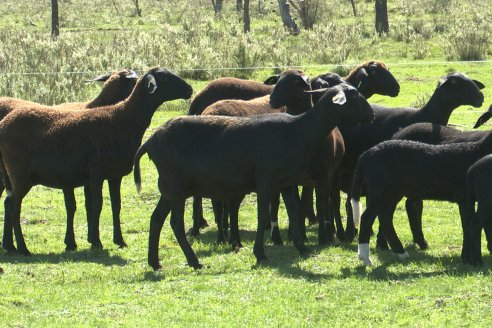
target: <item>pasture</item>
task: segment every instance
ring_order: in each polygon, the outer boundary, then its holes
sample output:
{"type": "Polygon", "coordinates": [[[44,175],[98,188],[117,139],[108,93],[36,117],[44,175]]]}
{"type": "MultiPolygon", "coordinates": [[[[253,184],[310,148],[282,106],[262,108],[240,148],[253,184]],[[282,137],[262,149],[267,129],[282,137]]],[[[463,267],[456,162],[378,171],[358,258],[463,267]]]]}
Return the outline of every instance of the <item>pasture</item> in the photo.
{"type": "MultiPolygon", "coordinates": [[[[411,257],[401,263],[393,252],[375,250],[375,238],[371,238],[372,267],[363,268],[357,258],[357,245],[335,241],[327,247],[316,247],[316,227],[308,227],[308,245],[315,250],[314,255],[303,259],[290,243],[277,247],[268,242],[265,248],[270,263],[257,268],[252,250],[256,228],[256,202],[254,194],[247,196],[240,211],[239,223],[244,247],[236,253],[227,245],[215,244],[216,232],[210,201],[204,203],[204,214],[210,225],[192,245],[204,268],[198,272],[189,268],[166,220],[160,242],[160,259],[163,269],[155,273],[147,264],[147,251],[149,220],[158,198],[157,175],[153,164],[145,156],[142,160],[142,193],[137,195],[132,175],[125,177],[122,184],[122,229],[128,248],[120,249],[112,243],[112,224],[107,183],[104,187],[104,202],[101,218],[101,239],[105,250],[92,250],[86,241],[87,226],[82,189],[76,190],[77,208],[75,219],[75,231],[78,249],[68,253],[64,251],[65,211],[62,191],[40,186],[34,188],[24,200],[21,216],[26,243],[33,254],[29,258],[0,250],[0,325],[13,327],[46,326],[223,326],[231,327],[262,326],[489,326],[492,315],[491,258],[483,241],[484,265],[478,268],[463,265],[461,259],[461,228],[457,205],[443,202],[425,202],[423,222],[424,233],[430,246],[429,250],[421,251],[413,245],[403,202],[399,204],[395,216],[395,227],[411,257]]],[[[223,33],[228,18],[222,20],[207,19],[201,6],[197,27],[189,27],[190,44],[204,41],[202,58],[196,51],[187,58],[179,51],[179,61],[173,63],[170,49],[162,44],[148,51],[141,50],[155,42],[171,28],[182,29],[168,4],[159,3],[161,13],[150,13],[150,3],[143,2],[143,19],[126,15],[131,6],[115,1],[120,13],[119,20],[114,18],[113,6],[96,1],[90,3],[102,6],[94,17],[76,1],[60,1],[61,11],[67,7],[66,27],[57,45],[50,41],[48,32],[49,10],[7,0],[3,10],[10,14],[0,19],[0,96],[13,96],[46,103],[92,99],[99,91],[99,87],[84,84],[83,80],[104,71],[127,66],[138,69],[156,65],[173,68],[193,86],[195,95],[212,77],[229,75],[229,71],[215,71],[219,61],[209,53],[210,33],[223,33]],[[5,73],[48,72],[76,71],[84,74],[17,75],[5,73]],[[193,34],[208,23],[212,24],[206,37],[193,34]],[[202,74],[184,70],[197,67],[211,68],[202,74]],[[37,26],[25,25],[26,16],[37,26]],[[131,29],[127,34],[112,29],[131,29]],[[135,48],[128,47],[135,36],[135,48]],[[80,10],[80,18],[74,12],[80,10]]],[[[452,114],[450,122],[464,129],[471,129],[477,118],[492,102],[492,63],[447,62],[445,54],[438,45],[443,36],[438,34],[425,41],[428,46],[428,57],[415,60],[408,44],[393,37],[372,41],[373,36],[358,40],[361,52],[354,51],[340,63],[349,65],[375,58],[385,60],[402,87],[397,98],[374,96],[369,102],[393,106],[422,106],[433,91],[440,77],[452,71],[462,72],[484,83],[485,102],[481,108],[460,107],[452,114]]],[[[300,62],[301,53],[280,62],[288,50],[302,48],[289,35],[278,42],[286,45],[272,62],[248,53],[246,65],[260,66],[273,64],[306,65],[305,71],[311,76],[333,70],[343,73],[346,68],[315,60],[314,56],[300,62]]],[[[174,116],[186,114],[190,102],[179,100],[164,104],[155,114],[144,140],[161,124],[174,116]]],[[[264,37],[271,21],[269,14],[252,24],[259,40],[264,37]]],[[[248,72],[248,77],[261,80],[272,74],[271,68],[248,72]]],[[[287,238],[287,216],[283,205],[279,214],[282,237],[287,238]]],[[[179,1],[177,7],[184,21],[190,21],[185,2],[179,1]]],[[[191,202],[187,202],[185,216],[186,228],[191,227],[191,202]]],[[[396,5],[390,8],[397,19],[404,21],[405,17],[396,5]]],[[[427,13],[416,13],[416,17],[425,23],[432,20],[427,13]]],[[[366,3],[364,20],[369,25],[372,13],[366,3]]],[[[228,58],[224,66],[240,66],[228,58]]],[[[490,122],[481,129],[491,129],[490,122]]]]}

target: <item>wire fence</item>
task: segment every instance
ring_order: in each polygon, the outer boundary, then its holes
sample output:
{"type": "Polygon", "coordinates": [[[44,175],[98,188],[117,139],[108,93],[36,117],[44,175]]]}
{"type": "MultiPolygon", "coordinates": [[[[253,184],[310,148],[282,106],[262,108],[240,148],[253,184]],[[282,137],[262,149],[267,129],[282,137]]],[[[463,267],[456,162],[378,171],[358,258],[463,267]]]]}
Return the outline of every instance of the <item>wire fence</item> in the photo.
{"type": "MultiPolygon", "coordinates": [[[[292,68],[305,69],[330,68],[343,67],[352,67],[355,65],[348,63],[344,64],[327,64],[305,65],[293,65],[271,66],[260,66],[238,67],[221,67],[199,68],[184,68],[174,67],[173,70],[185,72],[216,71],[229,71],[252,70],[268,70],[292,68]]],[[[391,67],[420,66],[451,65],[490,64],[492,60],[481,60],[477,61],[437,61],[415,62],[407,62],[385,63],[391,67]]],[[[50,72],[0,72],[1,75],[20,75],[18,76],[27,75],[80,75],[101,74],[108,73],[105,71],[54,71],[50,72]]],[[[134,71],[141,73],[147,71],[143,69],[134,71]]]]}

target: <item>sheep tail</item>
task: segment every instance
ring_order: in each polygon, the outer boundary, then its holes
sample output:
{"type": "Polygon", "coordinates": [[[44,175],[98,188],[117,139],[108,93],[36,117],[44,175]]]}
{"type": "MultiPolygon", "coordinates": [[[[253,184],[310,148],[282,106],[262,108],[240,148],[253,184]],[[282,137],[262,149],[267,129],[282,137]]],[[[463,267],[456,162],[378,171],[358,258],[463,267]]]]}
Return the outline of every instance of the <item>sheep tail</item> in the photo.
{"type": "Polygon", "coordinates": [[[352,183],[351,194],[351,201],[350,201],[352,209],[353,215],[353,219],[355,227],[359,227],[362,211],[362,206],[360,202],[360,196],[362,192],[362,188],[364,180],[363,167],[362,169],[361,161],[359,160],[356,167],[352,183]]]}
{"type": "MultiPolygon", "coordinates": [[[[10,179],[3,160],[2,154],[0,152],[0,168],[2,172],[3,179],[3,183],[7,193],[7,195],[10,195],[12,192],[12,187],[10,179]]],[[[1,196],[1,192],[0,194],[1,196]]]]}
{"type": "Polygon", "coordinates": [[[134,180],[136,187],[138,193],[140,193],[142,188],[141,185],[141,179],[140,164],[140,160],[143,155],[147,153],[146,143],[142,144],[135,154],[134,163],[134,180]]]}

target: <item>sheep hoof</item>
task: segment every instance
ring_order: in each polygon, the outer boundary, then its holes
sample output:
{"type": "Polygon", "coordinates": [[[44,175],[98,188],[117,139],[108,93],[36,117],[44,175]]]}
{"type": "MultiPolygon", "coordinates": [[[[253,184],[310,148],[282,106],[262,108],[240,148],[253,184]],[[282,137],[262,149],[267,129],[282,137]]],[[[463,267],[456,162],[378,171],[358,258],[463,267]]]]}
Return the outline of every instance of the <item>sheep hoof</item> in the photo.
{"type": "Polygon", "coordinates": [[[345,241],[350,243],[350,242],[354,241],[355,237],[357,233],[356,230],[350,229],[349,229],[345,231],[345,241]]]}
{"type": "Polygon", "coordinates": [[[368,257],[360,257],[359,255],[359,260],[361,260],[362,261],[364,266],[369,267],[367,266],[372,266],[372,262],[370,258],[368,257]]]}
{"type": "Polygon", "coordinates": [[[3,247],[3,248],[7,253],[8,254],[12,254],[17,252],[17,250],[15,246],[13,245],[7,245],[4,243],[2,247],[3,247]]]}
{"type": "Polygon", "coordinates": [[[383,250],[389,250],[389,247],[387,242],[385,241],[380,241],[378,238],[376,246],[378,248],[376,249],[383,250]]]}
{"type": "Polygon", "coordinates": [[[204,219],[206,218],[201,217],[199,223],[199,229],[201,229],[205,228],[209,226],[208,222],[204,219]]]}
{"type": "Polygon", "coordinates": [[[19,253],[22,255],[26,256],[30,256],[32,255],[30,251],[26,248],[22,249],[19,249],[19,253]]]}
{"type": "Polygon", "coordinates": [[[152,268],[155,271],[159,271],[162,267],[158,261],[157,263],[151,264],[153,263],[149,263],[149,264],[152,268]]]}
{"type": "Polygon", "coordinates": [[[200,237],[200,233],[199,229],[191,228],[186,232],[186,234],[187,236],[192,237],[198,239],[200,237]]]}
{"type": "Polygon", "coordinates": [[[413,242],[419,246],[420,250],[427,250],[429,247],[428,243],[424,240],[425,241],[416,242],[418,241],[413,242]]]}
{"type": "Polygon", "coordinates": [[[404,253],[397,254],[397,255],[400,261],[401,259],[402,261],[407,259],[408,257],[409,259],[409,254],[406,250],[404,253]]]}
{"type": "Polygon", "coordinates": [[[340,241],[344,241],[345,239],[345,234],[342,228],[341,230],[337,230],[336,235],[337,239],[340,241]]]}
{"type": "Polygon", "coordinates": [[[120,249],[125,248],[129,247],[128,246],[124,241],[120,243],[117,243],[117,244],[120,249]]]}
{"type": "Polygon", "coordinates": [[[242,243],[239,241],[231,241],[230,244],[231,245],[233,250],[237,251],[243,247],[242,243]]]}
{"type": "Polygon", "coordinates": [[[91,245],[91,249],[94,250],[102,250],[103,248],[103,246],[101,242],[100,241],[98,242],[92,243],[91,245]]]}
{"type": "Polygon", "coordinates": [[[72,252],[76,251],[77,247],[77,245],[76,244],[72,244],[70,245],[66,245],[65,251],[68,252],[72,252]]]}
{"type": "Polygon", "coordinates": [[[258,258],[256,262],[256,266],[264,266],[269,264],[269,261],[267,257],[266,256],[262,258],[258,258]]]}
{"type": "Polygon", "coordinates": [[[198,262],[194,262],[196,263],[189,263],[189,266],[196,270],[199,270],[203,268],[203,265],[198,262]]]}

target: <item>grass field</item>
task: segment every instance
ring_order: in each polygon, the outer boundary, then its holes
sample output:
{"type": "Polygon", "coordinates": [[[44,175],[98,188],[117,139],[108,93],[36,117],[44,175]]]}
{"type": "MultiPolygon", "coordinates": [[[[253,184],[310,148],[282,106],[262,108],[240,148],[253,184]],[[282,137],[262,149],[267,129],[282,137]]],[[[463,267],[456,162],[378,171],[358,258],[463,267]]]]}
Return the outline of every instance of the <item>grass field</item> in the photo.
{"type": "MultiPolygon", "coordinates": [[[[193,242],[194,249],[205,268],[197,272],[189,268],[167,222],[164,226],[160,249],[161,271],[154,273],[146,263],[149,219],[158,198],[155,167],[144,157],[142,161],[143,192],[137,195],[131,175],[124,178],[122,189],[122,230],[129,248],[119,249],[112,243],[112,226],[108,192],[105,186],[101,226],[101,239],[105,247],[102,251],[92,251],[86,241],[87,231],[82,189],[76,192],[78,208],[75,219],[75,230],[79,249],[69,254],[64,251],[65,213],[62,191],[36,186],[25,199],[21,216],[24,234],[32,256],[7,255],[2,249],[0,256],[0,326],[16,327],[63,326],[218,326],[229,327],[262,326],[278,327],[291,326],[414,326],[418,327],[489,326],[492,318],[491,279],[492,257],[484,252],[484,265],[480,268],[464,266],[461,261],[461,231],[457,205],[441,202],[424,202],[424,232],[430,245],[430,250],[420,251],[411,242],[412,238],[402,203],[395,212],[395,227],[411,258],[401,263],[391,251],[376,251],[374,238],[371,242],[374,267],[363,268],[357,259],[357,245],[335,242],[328,247],[316,247],[316,227],[308,228],[309,245],[316,250],[312,257],[302,258],[290,243],[280,247],[267,244],[266,253],[270,260],[269,266],[256,267],[252,250],[256,225],[256,203],[254,194],[247,196],[240,211],[240,227],[244,248],[235,253],[227,246],[215,244],[215,225],[204,230],[200,239],[193,242]]],[[[468,130],[492,101],[492,63],[448,62],[437,42],[431,42],[430,57],[423,61],[401,56],[406,45],[391,38],[376,43],[372,50],[346,60],[353,63],[375,58],[385,59],[401,85],[400,97],[392,98],[375,96],[369,101],[391,106],[404,105],[421,106],[433,91],[440,76],[452,71],[463,72],[485,84],[485,102],[482,108],[460,107],[451,115],[451,123],[468,130]]],[[[27,69],[31,64],[23,57],[16,66],[5,61],[23,50],[12,46],[9,53],[0,49],[0,91],[13,90],[16,96],[35,100],[46,99],[67,101],[94,97],[100,88],[81,83],[85,75],[47,77],[13,76],[6,78],[2,73],[27,69]]],[[[103,29],[99,37],[111,37],[113,28],[144,28],[150,35],[169,14],[163,2],[158,2],[163,14],[149,14],[150,3],[142,2],[144,17],[138,19],[125,14],[131,11],[131,6],[115,0],[120,12],[119,20],[113,19],[111,2],[94,2],[102,6],[92,17],[89,10],[81,11],[80,20],[72,11],[64,18],[67,30],[76,31],[69,47],[78,48],[78,41],[91,40],[93,29],[103,29]]],[[[47,6],[7,0],[0,21],[0,41],[4,45],[37,35],[47,39],[45,30],[49,25],[47,6]],[[37,26],[25,24],[27,17],[37,26]]],[[[124,44],[116,42],[107,52],[114,52],[114,62],[100,63],[102,57],[90,58],[82,52],[74,57],[77,66],[55,66],[62,71],[73,69],[89,72],[118,67],[135,59],[139,69],[158,64],[165,65],[166,59],[159,61],[156,53],[148,54],[156,62],[147,62],[141,53],[123,50],[124,44]]],[[[186,113],[189,102],[177,101],[163,105],[156,113],[144,139],[169,118],[186,113]]],[[[310,61],[306,70],[311,76],[337,67],[313,67],[321,63],[310,61]]],[[[39,71],[46,72],[55,59],[46,55],[39,60],[39,71]]],[[[280,221],[282,236],[286,239],[286,210],[281,206],[280,221]]],[[[82,10],[80,1],[59,1],[65,8],[82,10]]],[[[260,80],[271,74],[271,69],[252,72],[251,77],[260,80]]],[[[209,81],[188,79],[197,92],[209,81]]],[[[211,207],[208,200],[205,204],[205,217],[213,223],[211,207]]],[[[188,203],[185,214],[187,227],[191,226],[191,207],[188,203]]],[[[259,29],[270,24],[267,17],[254,23],[259,29]]],[[[68,51],[61,53],[60,61],[70,63],[68,51]]],[[[392,5],[389,15],[397,16],[399,7],[392,5]]],[[[371,22],[372,13],[368,11],[363,20],[371,22]]],[[[428,19],[424,12],[417,19],[428,19]]],[[[177,9],[185,5],[179,1],[177,9]]],[[[490,129],[490,122],[482,129],[490,129]]]]}

